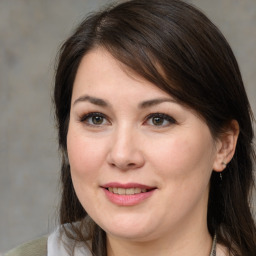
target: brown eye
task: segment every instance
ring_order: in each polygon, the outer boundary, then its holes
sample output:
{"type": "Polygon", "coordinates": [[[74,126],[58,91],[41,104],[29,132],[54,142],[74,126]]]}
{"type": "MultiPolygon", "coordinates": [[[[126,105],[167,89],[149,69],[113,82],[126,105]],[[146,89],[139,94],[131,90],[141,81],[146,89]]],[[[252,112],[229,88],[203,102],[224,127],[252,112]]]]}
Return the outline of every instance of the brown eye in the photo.
{"type": "Polygon", "coordinates": [[[147,117],[146,122],[147,125],[155,126],[160,128],[163,127],[167,127],[171,125],[176,123],[176,120],[170,116],[162,113],[155,113],[151,114],[147,117]]]}
{"type": "Polygon", "coordinates": [[[165,121],[164,118],[160,117],[153,117],[152,119],[152,123],[157,126],[162,125],[163,125],[164,121],[165,121]]]}
{"type": "Polygon", "coordinates": [[[109,122],[105,116],[105,115],[101,113],[97,113],[91,112],[93,113],[89,113],[83,116],[80,120],[82,122],[88,125],[93,126],[100,126],[109,124],[109,122]]]}
{"type": "Polygon", "coordinates": [[[104,119],[102,116],[95,116],[91,117],[91,122],[95,125],[101,125],[103,123],[104,119]]]}

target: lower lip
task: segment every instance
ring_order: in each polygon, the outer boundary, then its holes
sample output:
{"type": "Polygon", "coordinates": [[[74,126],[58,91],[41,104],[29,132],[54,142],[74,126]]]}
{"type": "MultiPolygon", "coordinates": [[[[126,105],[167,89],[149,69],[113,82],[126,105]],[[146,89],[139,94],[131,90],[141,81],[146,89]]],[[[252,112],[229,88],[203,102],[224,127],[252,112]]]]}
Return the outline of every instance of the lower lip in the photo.
{"type": "Polygon", "coordinates": [[[105,194],[110,201],[115,204],[121,206],[133,206],[138,204],[142,202],[148,198],[151,197],[155,190],[155,189],[152,190],[147,192],[135,194],[133,195],[123,195],[115,194],[104,188],[103,189],[105,193],[105,194]]]}

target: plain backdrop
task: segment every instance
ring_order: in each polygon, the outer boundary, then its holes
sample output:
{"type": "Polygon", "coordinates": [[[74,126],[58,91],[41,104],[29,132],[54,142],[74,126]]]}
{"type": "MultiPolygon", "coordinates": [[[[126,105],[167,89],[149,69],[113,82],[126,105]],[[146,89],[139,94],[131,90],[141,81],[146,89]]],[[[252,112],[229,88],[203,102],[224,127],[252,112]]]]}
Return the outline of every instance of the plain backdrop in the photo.
{"type": "MultiPolygon", "coordinates": [[[[55,57],[60,45],[82,19],[90,12],[112,2],[103,0],[0,0],[0,7],[0,144],[0,252],[3,252],[21,243],[52,231],[57,222],[57,214],[59,191],[58,185],[59,167],[59,160],[53,110],[51,102],[55,57]]],[[[254,113],[256,112],[256,0],[192,0],[194,4],[206,13],[221,30],[229,41],[238,60],[254,113]]]]}

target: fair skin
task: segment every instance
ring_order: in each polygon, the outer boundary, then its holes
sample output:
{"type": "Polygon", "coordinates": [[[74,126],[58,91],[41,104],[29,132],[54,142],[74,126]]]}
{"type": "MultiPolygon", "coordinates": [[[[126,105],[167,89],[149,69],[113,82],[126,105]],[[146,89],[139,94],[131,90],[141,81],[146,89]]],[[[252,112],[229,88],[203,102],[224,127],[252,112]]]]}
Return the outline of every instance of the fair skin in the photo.
{"type": "Polygon", "coordinates": [[[73,184],[79,200],[86,211],[107,234],[107,248],[109,256],[120,255],[124,256],[137,255],[143,256],[160,255],[182,256],[187,255],[205,256],[210,254],[212,239],[207,228],[207,206],[209,186],[209,181],[212,171],[222,171],[225,167],[221,162],[228,162],[232,157],[236,141],[235,132],[230,132],[218,139],[213,138],[207,125],[194,111],[185,107],[174,100],[171,96],[154,85],[125,68],[106,51],[97,47],[85,55],[78,69],[73,88],[67,146],[73,184]]]}

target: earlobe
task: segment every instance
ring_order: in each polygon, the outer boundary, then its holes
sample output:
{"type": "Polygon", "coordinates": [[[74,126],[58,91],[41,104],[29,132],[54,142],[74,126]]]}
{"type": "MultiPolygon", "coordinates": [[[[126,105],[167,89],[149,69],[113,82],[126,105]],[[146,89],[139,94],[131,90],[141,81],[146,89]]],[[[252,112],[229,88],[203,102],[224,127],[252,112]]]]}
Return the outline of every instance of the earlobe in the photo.
{"type": "Polygon", "coordinates": [[[217,172],[222,172],[226,167],[233,157],[235,152],[237,142],[239,134],[239,125],[237,121],[236,120],[232,120],[226,127],[225,132],[222,133],[218,139],[216,147],[217,149],[216,157],[213,166],[213,170],[217,172]]]}

